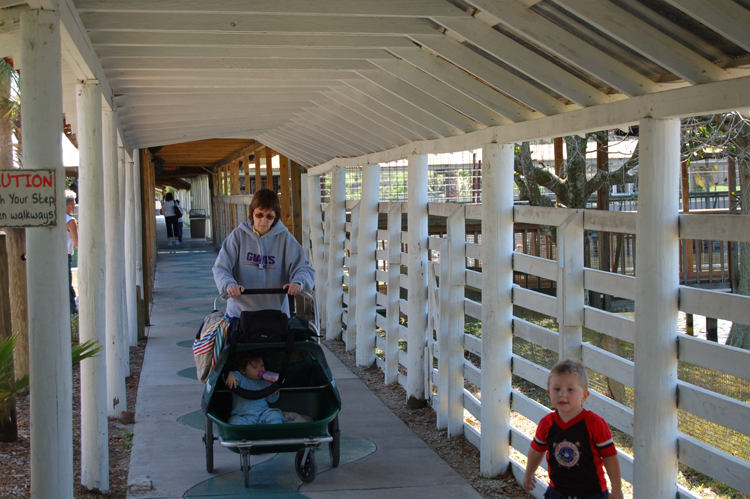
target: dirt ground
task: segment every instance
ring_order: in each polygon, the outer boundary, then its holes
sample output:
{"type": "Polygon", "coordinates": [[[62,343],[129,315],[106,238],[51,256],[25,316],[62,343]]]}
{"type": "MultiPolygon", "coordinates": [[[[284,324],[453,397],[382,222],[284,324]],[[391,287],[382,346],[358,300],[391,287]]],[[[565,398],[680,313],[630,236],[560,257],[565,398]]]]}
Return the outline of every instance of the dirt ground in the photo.
{"type": "MultiPolygon", "coordinates": [[[[110,476],[110,495],[105,496],[114,499],[124,499],[126,495],[127,480],[130,460],[130,448],[132,443],[133,415],[146,341],[142,339],[137,346],[130,349],[130,360],[131,376],[126,380],[127,394],[127,408],[129,412],[124,414],[122,418],[109,420],[110,476]]],[[[30,439],[29,416],[29,395],[17,397],[16,408],[17,412],[18,442],[0,444],[0,498],[30,498],[30,439]]],[[[74,453],[73,460],[74,474],[74,497],[82,499],[102,499],[102,495],[85,489],[80,483],[80,381],[79,370],[76,366],[73,371],[73,443],[74,453]]]]}
{"type": "Polygon", "coordinates": [[[426,443],[448,464],[465,479],[485,498],[531,498],[516,482],[512,474],[492,479],[482,478],[479,474],[479,450],[463,437],[449,439],[446,431],[436,429],[436,412],[430,406],[415,410],[406,409],[406,395],[404,390],[399,384],[385,385],[383,372],[376,367],[363,368],[356,365],[354,352],[346,352],[344,343],[336,340],[328,341],[324,340],[323,344],[330,349],[333,354],[343,362],[346,367],[360,378],[376,396],[420,438],[426,443]]]}

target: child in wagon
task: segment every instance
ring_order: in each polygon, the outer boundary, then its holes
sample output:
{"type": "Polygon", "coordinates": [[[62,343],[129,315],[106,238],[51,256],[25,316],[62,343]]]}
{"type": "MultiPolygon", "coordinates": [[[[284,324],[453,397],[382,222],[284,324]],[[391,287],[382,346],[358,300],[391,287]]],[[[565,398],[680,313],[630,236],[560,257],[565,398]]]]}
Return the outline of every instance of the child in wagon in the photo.
{"type": "Polygon", "coordinates": [[[568,359],[557,363],[552,369],[548,378],[548,393],[555,411],[543,417],[539,424],[528,454],[528,462],[522,486],[529,492],[535,487],[534,473],[546,454],[550,479],[550,484],[544,495],[544,499],[566,499],[574,497],[581,499],[622,499],[620,466],[611,432],[603,418],[581,407],[589,395],[587,370],[580,362],[568,359]],[[612,485],[611,496],[608,491],[604,473],[605,467],[612,485]]]}
{"type": "MultiPolygon", "coordinates": [[[[232,409],[228,423],[238,425],[273,424],[280,424],[290,420],[278,409],[270,408],[268,404],[276,402],[279,397],[279,391],[258,400],[248,400],[233,393],[232,409]]],[[[265,369],[263,358],[258,352],[246,351],[238,356],[239,370],[230,372],[227,376],[226,385],[230,388],[238,387],[248,390],[257,391],[266,388],[273,383],[264,378],[264,373],[268,379],[268,373],[265,369]]]]}

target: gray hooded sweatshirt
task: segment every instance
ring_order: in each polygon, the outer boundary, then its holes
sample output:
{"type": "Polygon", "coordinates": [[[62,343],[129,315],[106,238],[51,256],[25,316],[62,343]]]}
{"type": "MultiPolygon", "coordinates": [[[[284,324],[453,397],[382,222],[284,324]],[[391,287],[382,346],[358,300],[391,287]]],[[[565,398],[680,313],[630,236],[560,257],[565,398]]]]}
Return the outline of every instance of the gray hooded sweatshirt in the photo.
{"type": "MultiPolygon", "coordinates": [[[[309,263],[302,247],[281,222],[277,222],[265,235],[259,236],[254,232],[251,222],[242,223],[225,240],[213,267],[214,279],[219,292],[224,294],[229,286],[240,285],[247,289],[257,289],[282,288],[286,283],[299,283],[305,291],[313,290],[315,272],[309,263]]],[[[273,295],[242,295],[236,299],[228,298],[226,312],[231,317],[238,317],[243,310],[253,311],[267,309],[282,310],[289,316],[288,297],[284,293],[273,295]]]]}

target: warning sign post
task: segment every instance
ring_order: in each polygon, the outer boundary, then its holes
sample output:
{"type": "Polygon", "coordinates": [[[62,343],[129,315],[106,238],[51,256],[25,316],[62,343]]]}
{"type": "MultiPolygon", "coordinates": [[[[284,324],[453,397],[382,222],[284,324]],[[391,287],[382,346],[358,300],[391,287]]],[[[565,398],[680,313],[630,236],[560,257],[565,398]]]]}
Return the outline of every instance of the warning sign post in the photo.
{"type": "Polygon", "coordinates": [[[28,228],[53,227],[57,225],[57,214],[55,192],[55,170],[5,170],[0,172],[0,227],[28,228]]]}

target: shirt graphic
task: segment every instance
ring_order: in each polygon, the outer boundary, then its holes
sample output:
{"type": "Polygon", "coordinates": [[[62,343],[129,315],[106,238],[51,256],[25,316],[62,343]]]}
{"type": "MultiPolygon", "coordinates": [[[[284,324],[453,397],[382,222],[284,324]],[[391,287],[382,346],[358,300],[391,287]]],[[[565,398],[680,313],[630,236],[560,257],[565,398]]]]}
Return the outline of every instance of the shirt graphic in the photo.
{"type": "Polygon", "coordinates": [[[274,256],[262,255],[251,252],[248,252],[245,261],[245,265],[249,265],[257,267],[261,266],[268,269],[274,269],[276,257],[274,256]]]}

